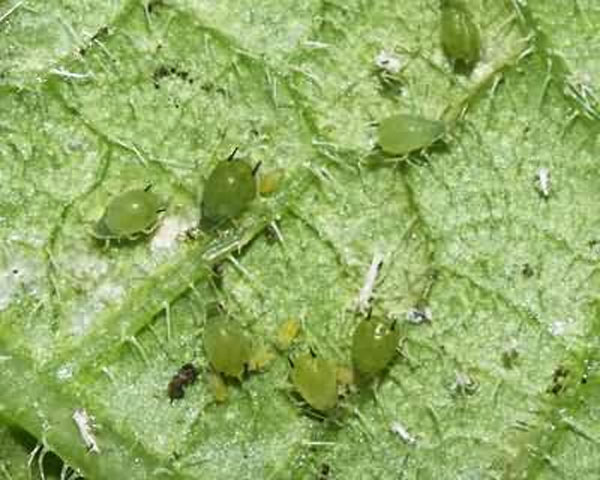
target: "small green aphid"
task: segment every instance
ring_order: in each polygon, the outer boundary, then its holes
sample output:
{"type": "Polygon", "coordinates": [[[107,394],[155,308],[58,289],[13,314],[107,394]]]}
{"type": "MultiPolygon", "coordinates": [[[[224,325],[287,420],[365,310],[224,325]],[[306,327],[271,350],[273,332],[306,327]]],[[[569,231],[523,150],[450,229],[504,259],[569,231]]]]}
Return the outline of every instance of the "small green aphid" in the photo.
{"type": "Polygon", "coordinates": [[[455,68],[471,70],[475,64],[479,61],[481,50],[481,42],[479,29],[474,22],[471,14],[462,0],[441,0],[441,31],[440,36],[442,48],[447,57],[454,63],[455,68]]]}
{"type": "Polygon", "coordinates": [[[362,374],[367,376],[376,374],[382,371],[390,362],[396,353],[396,349],[400,339],[400,332],[395,322],[389,323],[379,319],[371,318],[366,318],[361,321],[354,332],[353,336],[352,351],[352,358],[355,368],[362,374]]]}
{"type": "Polygon", "coordinates": [[[257,184],[255,176],[258,166],[253,168],[244,161],[235,161],[236,147],[225,162],[220,162],[213,170],[206,181],[201,206],[201,218],[200,225],[203,230],[213,230],[222,226],[243,213],[257,194],[257,184]]]}
{"type": "Polygon", "coordinates": [[[106,208],[103,215],[94,227],[92,233],[96,238],[104,240],[112,240],[133,239],[142,234],[150,234],[158,224],[159,214],[165,210],[165,206],[159,197],[150,191],[151,185],[143,189],[136,189],[128,191],[113,198],[106,208]]]}
{"type": "Polygon", "coordinates": [[[236,321],[222,316],[218,316],[208,320],[204,329],[204,346],[209,361],[215,370],[219,373],[241,380],[243,374],[252,357],[252,343],[250,339],[243,330],[241,325],[236,321]]]}
{"type": "Polygon", "coordinates": [[[378,130],[378,144],[386,154],[395,155],[405,155],[417,150],[423,149],[429,146],[443,136],[445,132],[445,125],[442,121],[426,119],[422,117],[405,114],[397,114],[380,120],[378,130]]]}
{"type": "Polygon", "coordinates": [[[316,410],[324,412],[329,410],[335,407],[337,402],[337,373],[335,365],[326,359],[315,355],[311,350],[311,353],[302,355],[290,362],[292,369],[291,378],[296,389],[307,403],[316,410]]]}

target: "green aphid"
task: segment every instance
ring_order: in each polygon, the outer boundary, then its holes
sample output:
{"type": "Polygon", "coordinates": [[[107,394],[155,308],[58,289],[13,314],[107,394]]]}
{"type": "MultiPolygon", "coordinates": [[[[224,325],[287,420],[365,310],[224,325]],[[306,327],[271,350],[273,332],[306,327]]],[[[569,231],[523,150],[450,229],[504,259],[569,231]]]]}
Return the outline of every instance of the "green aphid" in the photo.
{"type": "Polygon", "coordinates": [[[143,234],[150,234],[158,224],[159,214],[165,210],[165,206],[159,197],[150,191],[150,185],[144,189],[136,189],[128,191],[113,198],[106,208],[103,215],[93,228],[92,233],[96,238],[103,240],[115,240],[134,239],[143,234]]]}
{"type": "Polygon", "coordinates": [[[426,119],[422,117],[405,114],[397,114],[380,120],[378,130],[378,144],[383,151],[387,154],[401,156],[428,147],[443,136],[445,132],[445,125],[442,121],[426,119]]]}
{"type": "Polygon", "coordinates": [[[224,375],[241,380],[246,368],[252,357],[252,344],[251,340],[245,333],[241,325],[236,321],[223,316],[218,316],[208,320],[204,329],[204,346],[208,359],[215,371],[224,375]]]}
{"type": "Polygon", "coordinates": [[[400,332],[396,324],[373,318],[368,318],[362,320],[354,331],[352,346],[352,357],[353,363],[358,372],[366,376],[374,375],[384,370],[394,357],[400,338],[400,332]]]}
{"type": "Polygon", "coordinates": [[[442,48],[447,57],[460,69],[471,70],[480,59],[481,49],[481,41],[479,29],[474,22],[471,14],[462,0],[441,0],[441,29],[440,36],[442,48]]]}
{"type": "Polygon", "coordinates": [[[302,355],[290,362],[292,366],[291,378],[294,386],[298,392],[308,404],[316,410],[324,412],[330,410],[336,406],[337,402],[337,373],[335,365],[326,359],[315,355],[311,350],[311,353],[302,355]]]}
{"type": "Polygon", "coordinates": [[[257,194],[257,185],[255,174],[258,167],[253,168],[244,161],[235,161],[234,156],[237,151],[237,147],[226,161],[219,163],[213,170],[206,181],[201,206],[201,216],[200,227],[206,231],[214,230],[228,224],[232,220],[241,215],[248,207],[257,194]]]}

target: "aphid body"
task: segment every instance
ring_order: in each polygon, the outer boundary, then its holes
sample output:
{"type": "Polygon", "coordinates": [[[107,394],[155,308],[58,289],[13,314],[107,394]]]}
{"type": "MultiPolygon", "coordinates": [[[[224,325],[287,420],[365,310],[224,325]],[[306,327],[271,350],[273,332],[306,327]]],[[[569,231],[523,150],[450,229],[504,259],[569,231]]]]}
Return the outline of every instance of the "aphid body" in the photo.
{"type": "Polygon", "coordinates": [[[183,398],[185,393],[185,388],[196,381],[198,374],[196,367],[192,363],[187,363],[181,367],[177,373],[173,376],[167,387],[167,393],[171,401],[183,398]]]}
{"type": "Polygon", "coordinates": [[[240,380],[245,370],[246,366],[250,363],[252,356],[252,343],[250,339],[244,332],[241,326],[235,321],[221,316],[212,318],[208,321],[204,329],[204,345],[208,359],[215,371],[240,380]]]}
{"type": "Polygon", "coordinates": [[[95,237],[106,240],[134,238],[140,234],[148,234],[157,226],[159,213],[164,210],[164,206],[159,197],[146,188],[130,190],[113,198],[106,208],[104,214],[96,224],[92,232],[95,237]]]}
{"type": "Polygon", "coordinates": [[[368,318],[361,321],[355,330],[353,335],[352,352],[352,359],[355,367],[361,374],[368,375],[376,374],[382,371],[391,361],[396,353],[396,349],[398,345],[400,337],[400,332],[394,321],[391,325],[387,322],[373,318],[368,318]]]}
{"type": "Polygon", "coordinates": [[[294,385],[297,390],[306,402],[316,410],[323,411],[327,411],[336,406],[337,400],[337,372],[334,364],[326,359],[312,354],[304,354],[293,361],[293,365],[291,377],[294,385]]]}
{"type": "Polygon", "coordinates": [[[378,144],[383,151],[387,154],[394,155],[405,155],[415,151],[423,149],[429,146],[443,136],[445,132],[445,124],[441,121],[428,119],[418,116],[403,114],[396,114],[380,121],[378,129],[378,144]]]}
{"type": "Polygon", "coordinates": [[[462,0],[441,0],[441,28],[440,37],[442,48],[447,57],[457,66],[471,70],[480,58],[481,48],[481,42],[479,29],[474,22],[471,14],[462,0]]]}
{"type": "Polygon", "coordinates": [[[221,162],[214,168],[205,183],[201,206],[201,228],[205,230],[212,230],[223,226],[243,213],[257,194],[257,186],[252,167],[245,162],[233,160],[235,150],[227,161],[221,162]]]}

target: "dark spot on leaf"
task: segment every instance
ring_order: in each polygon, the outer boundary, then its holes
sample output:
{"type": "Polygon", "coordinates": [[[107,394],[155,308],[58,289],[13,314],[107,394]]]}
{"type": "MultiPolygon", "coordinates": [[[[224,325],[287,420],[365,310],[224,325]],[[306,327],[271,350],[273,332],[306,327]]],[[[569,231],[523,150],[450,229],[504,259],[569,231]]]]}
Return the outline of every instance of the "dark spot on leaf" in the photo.
{"type": "Polygon", "coordinates": [[[525,263],[522,268],[521,272],[524,277],[527,278],[532,278],[535,273],[533,269],[529,263],[525,263]]]}
{"type": "Polygon", "coordinates": [[[556,395],[564,391],[565,387],[566,380],[570,372],[566,367],[560,365],[553,371],[552,382],[552,386],[548,387],[547,392],[556,395]]]}

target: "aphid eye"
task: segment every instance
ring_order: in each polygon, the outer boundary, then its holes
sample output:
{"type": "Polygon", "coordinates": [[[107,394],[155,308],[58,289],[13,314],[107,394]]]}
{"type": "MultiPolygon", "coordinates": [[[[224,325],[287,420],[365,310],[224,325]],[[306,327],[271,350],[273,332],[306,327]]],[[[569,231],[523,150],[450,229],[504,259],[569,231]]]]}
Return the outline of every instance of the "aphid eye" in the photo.
{"type": "Polygon", "coordinates": [[[217,229],[229,223],[244,212],[256,196],[257,186],[252,167],[243,161],[232,161],[237,151],[237,147],[225,162],[220,162],[213,170],[206,180],[201,205],[201,228],[208,231],[217,229]]]}
{"type": "Polygon", "coordinates": [[[452,61],[456,70],[468,73],[480,59],[481,46],[481,42],[479,30],[474,22],[470,11],[462,0],[442,0],[441,5],[441,26],[440,37],[442,48],[447,57],[452,61]]]}
{"type": "Polygon", "coordinates": [[[395,356],[400,336],[400,332],[395,326],[395,321],[391,325],[386,322],[379,319],[372,318],[371,320],[365,319],[360,322],[353,335],[352,352],[352,357],[354,365],[358,371],[364,375],[368,376],[376,374],[384,370],[395,356]]]}
{"type": "Polygon", "coordinates": [[[424,149],[428,147],[443,136],[445,132],[445,126],[443,122],[436,120],[432,120],[417,116],[402,114],[396,114],[380,121],[378,129],[378,144],[385,154],[401,156],[415,151],[424,149]]]}
{"type": "Polygon", "coordinates": [[[159,197],[150,191],[150,184],[145,189],[131,190],[113,198],[106,208],[104,214],[94,227],[93,235],[100,239],[131,239],[140,234],[149,234],[155,229],[158,223],[158,214],[166,210],[164,204],[159,197]]]}
{"type": "Polygon", "coordinates": [[[303,354],[294,361],[289,361],[292,368],[291,376],[293,384],[298,392],[309,405],[315,409],[321,411],[327,411],[335,407],[337,400],[337,374],[336,369],[333,363],[322,357],[317,357],[312,354],[303,354]]]}

